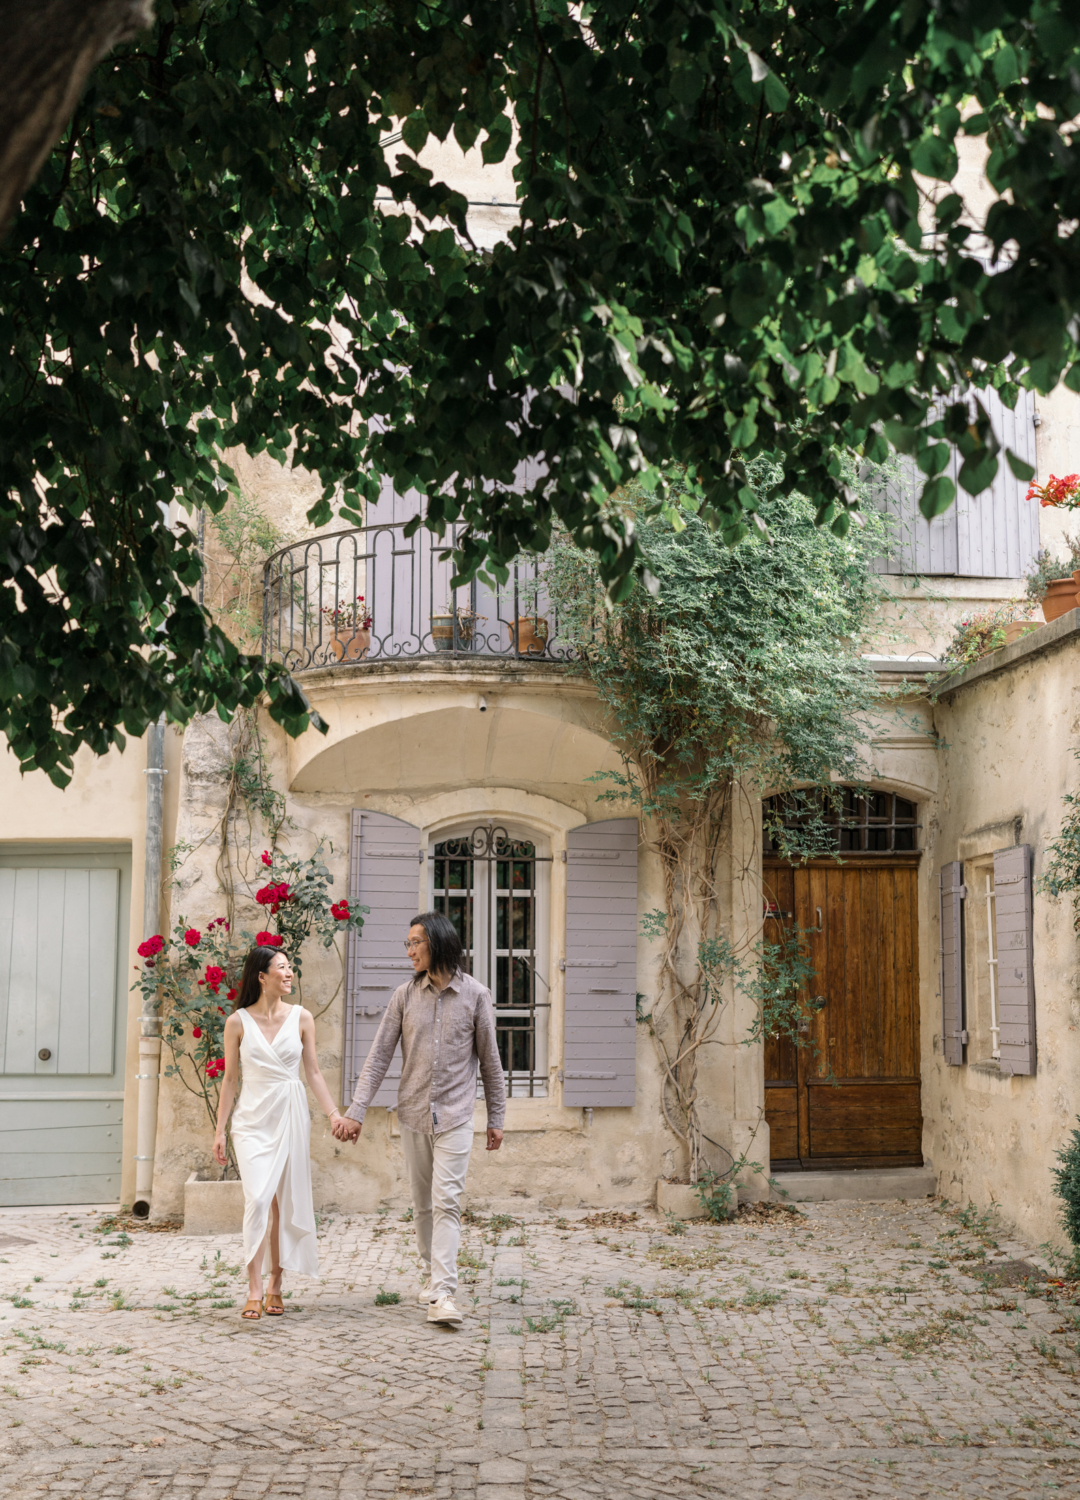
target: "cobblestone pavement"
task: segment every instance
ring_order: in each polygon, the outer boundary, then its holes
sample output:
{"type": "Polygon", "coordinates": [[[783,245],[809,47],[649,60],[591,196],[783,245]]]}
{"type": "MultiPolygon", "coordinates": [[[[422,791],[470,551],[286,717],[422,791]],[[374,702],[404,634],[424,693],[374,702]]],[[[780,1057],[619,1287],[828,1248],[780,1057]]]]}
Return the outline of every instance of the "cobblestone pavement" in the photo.
{"type": "Polygon", "coordinates": [[[322,1281],[294,1285],[285,1318],[241,1325],[240,1239],[118,1229],[103,1211],[5,1210],[0,1217],[0,1397],[0,1494],[39,1500],[258,1500],[268,1497],[578,1500],[582,1497],[895,1497],[1080,1495],[1080,1311],[1058,1290],[990,1290],[972,1273],[1031,1252],[970,1216],[925,1202],[831,1203],[675,1233],[653,1214],[558,1217],[541,1211],[472,1221],[462,1247],[464,1329],[429,1328],[417,1304],[411,1226],[396,1215],[328,1218],[321,1226],[322,1281]],[[378,1292],[402,1294],[398,1305],[375,1305],[378,1292]]]}

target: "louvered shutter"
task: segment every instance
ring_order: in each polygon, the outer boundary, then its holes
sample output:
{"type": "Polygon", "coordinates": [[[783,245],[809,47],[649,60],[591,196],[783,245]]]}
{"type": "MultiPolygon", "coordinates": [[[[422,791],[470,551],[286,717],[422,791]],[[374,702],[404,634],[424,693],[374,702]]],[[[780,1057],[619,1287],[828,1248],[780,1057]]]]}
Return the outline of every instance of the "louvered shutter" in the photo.
{"type": "Polygon", "coordinates": [[[567,927],[565,965],[566,1014],[563,1103],[578,1107],[631,1106],[635,1101],[638,900],[637,895],[638,825],[636,819],[619,819],[590,824],[569,832],[567,847],[567,927]]]}
{"type": "Polygon", "coordinates": [[[994,870],[998,1016],[1000,1029],[999,1047],[1002,1071],[1023,1075],[1035,1074],[1036,1068],[1035,998],[1033,969],[1032,852],[1030,845],[1024,845],[994,852],[994,870]]]}
{"type": "MultiPolygon", "coordinates": [[[[1014,477],[1005,457],[1006,448],[1028,463],[1035,465],[1034,396],[1022,391],[1013,410],[1006,408],[994,390],[968,393],[981,401],[1001,446],[998,472],[992,486],[977,496],[971,496],[957,483],[962,458],[953,450],[945,473],[957,487],[956,502],[943,514],[928,521],[920,513],[918,501],[925,479],[911,458],[899,457],[897,479],[872,502],[893,519],[888,555],[877,560],[874,566],[880,573],[1013,578],[1022,577],[1034,560],[1039,548],[1039,507],[1026,501],[1027,484],[1014,477]]],[[[926,420],[933,421],[939,413],[934,407],[926,420]]]]}
{"type": "MultiPolygon", "coordinates": [[[[343,1102],[351,1102],[356,1081],[369,1052],[382,1016],[395,989],[413,974],[404,947],[411,919],[416,915],[419,886],[420,838],[419,829],[385,813],[367,810],[353,810],[351,830],[349,900],[371,908],[360,935],[350,932],[347,949],[343,1102]]],[[[372,1104],[390,1108],[396,1107],[401,1065],[400,1047],[372,1104]]]]}
{"type": "Polygon", "coordinates": [[[943,867],[939,876],[942,1022],[943,1049],[946,1063],[955,1067],[963,1064],[964,984],[963,917],[962,901],[966,893],[962,882],[963,868],[960,862],[952,862],[943,867]]]}

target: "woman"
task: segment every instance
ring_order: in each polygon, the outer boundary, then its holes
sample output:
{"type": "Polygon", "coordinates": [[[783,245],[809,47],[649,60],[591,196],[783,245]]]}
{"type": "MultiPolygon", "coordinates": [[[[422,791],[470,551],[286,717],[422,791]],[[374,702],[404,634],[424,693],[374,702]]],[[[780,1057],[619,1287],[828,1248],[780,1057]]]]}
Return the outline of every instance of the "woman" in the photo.
{"type": "Polygon", "coordinates": [[[214,1145],[215,1161],[226,1165],[225,1130],[238,1087],[239,1065],[243,1063],[243,1093],[232,1124],[232,1137],[245,1196],[244,1250],[249,1279],[249,1297],[240,1316],[246,1321],[284,1314],[280,1279],[284,1269],[310,1276],[319,1274],[310,1167],[310,1117],[298,1066],[302,1058],[307,1082],[331,1121],[339,1116],[317,1063],[313,1016],[300,1006],[286,1003],[283,997],[291,993],[293,973],[286,955],[277,948],[255,947],[245,961],[235,1008],[224,1027],[225,1066],[214,1145]],[[264,1302],[263,1273],[271,1273],[264,1302]]]}

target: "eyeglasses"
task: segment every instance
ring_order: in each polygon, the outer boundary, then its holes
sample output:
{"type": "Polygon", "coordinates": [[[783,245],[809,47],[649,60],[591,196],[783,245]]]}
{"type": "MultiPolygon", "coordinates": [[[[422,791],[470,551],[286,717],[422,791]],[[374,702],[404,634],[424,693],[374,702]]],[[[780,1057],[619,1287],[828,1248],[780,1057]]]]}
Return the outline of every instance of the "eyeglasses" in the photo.
{"type": "Polygon", "coordinates": [[[407,940],[404,944],[405,951],[410,952],[421,947],[426,943],[427,938],[419,940],[407,940]]]}

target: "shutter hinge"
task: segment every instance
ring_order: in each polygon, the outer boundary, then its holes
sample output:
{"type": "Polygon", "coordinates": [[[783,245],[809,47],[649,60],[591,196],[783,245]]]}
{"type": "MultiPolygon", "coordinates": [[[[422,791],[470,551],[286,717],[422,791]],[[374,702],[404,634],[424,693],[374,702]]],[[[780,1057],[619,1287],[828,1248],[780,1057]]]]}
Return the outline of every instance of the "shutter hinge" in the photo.
{"type": "Polygon", "coordinates": [[[418,864],[424,864],[424,852],[422,849],[418,849],[418,864]]]}
{"type": "Polygon", "coordinates": [[[566,962],[565,958],[559,960],[559,966],[560,972],[566,972],[566,962]]]}
{"type": "Polygon", "coordinates": [[[962,900],[967,898],[968,894],[967,888],[965,884],[961,884],[957,889],[957,893],[962,900]]]}
{"type": "Polygon", "coordinates": [[[564,1071],[560,1068],[558,1071],[558,1080],[560,1083],[564,1082],[564,1071]]]}
{"type": "Polygon", "coordinates": [[[563,863],[567,863],[567,852],[565,848],[563,848],[561,856],[561,860],[563,863]]]}
{"type": "Polygon", "coordinates": [[[959,1037],[963,1045],[967,1045],[969,1041],[969,1034],[966,1029],[962,1029],[959,1034],[959,1037]]]}

